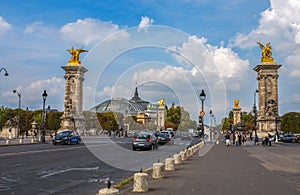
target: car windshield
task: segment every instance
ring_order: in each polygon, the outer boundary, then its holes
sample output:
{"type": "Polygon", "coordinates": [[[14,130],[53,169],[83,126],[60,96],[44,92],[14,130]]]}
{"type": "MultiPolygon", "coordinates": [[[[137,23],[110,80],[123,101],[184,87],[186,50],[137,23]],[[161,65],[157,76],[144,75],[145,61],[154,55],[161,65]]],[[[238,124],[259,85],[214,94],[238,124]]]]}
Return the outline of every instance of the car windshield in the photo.
{"type": "Polygon", "coordinates": [[[61,132],[56,135],[58,136],[69,136],[71,133],[71,131],[64,131],[66,132],[61,132]]]}
{"type": "Polygon", "coordinates": [[[160,132],[159,137],[169,137],[169,134],[165,133],[161,133],[160,132]]]}
{"type": "Polygon", "coordinates": [[[136,138],[139,139],[149,139],[150,137],[150,135],[148,134],[140,134],[136,135],[136,138]]]}

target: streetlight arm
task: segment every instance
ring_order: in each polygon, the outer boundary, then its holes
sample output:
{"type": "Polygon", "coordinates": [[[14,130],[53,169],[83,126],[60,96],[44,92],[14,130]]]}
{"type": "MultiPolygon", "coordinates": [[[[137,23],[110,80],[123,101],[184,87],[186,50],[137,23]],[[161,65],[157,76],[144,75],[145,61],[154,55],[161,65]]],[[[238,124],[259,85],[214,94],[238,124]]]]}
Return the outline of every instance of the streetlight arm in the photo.
{"type": "Polygon", "coordinates": [[[9,74],[8,74],[6,69],[3,67],[0,69],[0,73],[3,69],[5,72],[4,76],[9,76],[9,74]]]}

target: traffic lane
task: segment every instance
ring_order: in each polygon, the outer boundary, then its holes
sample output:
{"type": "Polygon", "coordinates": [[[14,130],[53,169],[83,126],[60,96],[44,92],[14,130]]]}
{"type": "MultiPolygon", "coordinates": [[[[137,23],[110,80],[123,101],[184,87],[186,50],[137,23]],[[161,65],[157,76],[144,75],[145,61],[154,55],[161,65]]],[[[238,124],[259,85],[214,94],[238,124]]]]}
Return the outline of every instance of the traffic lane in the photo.
{"type": "MultiPolygon", "coordinates": [[[[158,148],[151,151],[137,150],[139,151],[133,151],[132,146],[132,142],[114,143],[113,142],[98,144],[99,140],[91,138],[89,140],[85,140],[85,144],[94,155],[102,161],[113,166],[117,168],[126,170],[131,171],[138,171],[141,169],[146,169],[152,167],[153,163],[160,162],[164,161],[166,157],[167,158],[173,155],[182,151],[191,145],[191,140],[185,141],[179,139],[175,139],[174,144],[166,144],[158,147],[158,148]]],[[[196,139],[193,143],[194,144],[196,143],[196,139]]]]}
{"type": "MultiPolygon", "coordinates": [[[[8,156],[4,156],[0,157],[1,162],[0,167],[1,172],[0,185],[0,194],[51,194],[55,193],[62,194],[94,194],[101,188],[105,187],[105,185],[102,181],[108,177],[113,181],[118,181],[133,174],[132,173],[124,170],[119,170],[104,163],[98,159],[84,146],[72,146],[68,147],[62,146],[58,146],[56,151],[52,150],[43,152],[41,153],[37,151],[35,153],[21,154],[16,154],[8,156]]],[[[50,144],[48,147],[53,148],[50,144]]]]}

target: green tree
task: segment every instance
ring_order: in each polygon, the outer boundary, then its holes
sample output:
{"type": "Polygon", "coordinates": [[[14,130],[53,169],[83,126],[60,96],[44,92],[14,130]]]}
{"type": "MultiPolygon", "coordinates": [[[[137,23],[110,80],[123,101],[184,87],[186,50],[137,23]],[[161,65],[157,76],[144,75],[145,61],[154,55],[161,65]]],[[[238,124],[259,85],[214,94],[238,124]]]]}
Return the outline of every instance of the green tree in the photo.
{"type": "Polygon", "coordinates": [[[167,115],[165,123],[165,128],[169,128],[170,127],[174,129],[175,130],[177,130],[179,125],[181,121],[181,115],[182,107],[178,106],[176,108],[174,102],[171,107],[172,108],[167,109],[167,115]]]}
{"type": "Polygon", "coordinates": [[[16,111],[10,108],[8,108],[0,107],[0,129],[2,130],[8,120],[10,120],[16,116],[16,111]]]}
{"type": "Polygon", "coordinates": [[[197,122],[192,120],[191,121],[190,115],[186,110],[185,111],[183,107],[181,109],[181,118],[180,123],[178,127],[179,130],[181,130],[196,129],[197,127],[197,122]]]}
{"type": "Polygon", "coordinates": [[[48,130],[56,131],[57,130],[60,128],[60,121],[61,121],[60,119],[63,114],[63,112],[49,112],[51,113],[47,113],[46,118],[47,123],[46,128],[48,130]]]}
{"type": "Polygon", "coordinates": [[[300,113],[298,112],[289,112],[285,114],[281,117],[282,132],[283,131],[285,132],[300,133],[300,113]]]}

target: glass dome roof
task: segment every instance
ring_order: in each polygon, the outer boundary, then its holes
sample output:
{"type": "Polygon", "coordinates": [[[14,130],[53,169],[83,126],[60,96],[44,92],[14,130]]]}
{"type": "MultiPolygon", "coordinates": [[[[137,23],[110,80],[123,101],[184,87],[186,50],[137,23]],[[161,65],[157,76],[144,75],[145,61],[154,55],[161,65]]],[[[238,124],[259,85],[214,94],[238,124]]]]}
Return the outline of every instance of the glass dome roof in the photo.
{"type": "Polygon", "coordinates": [[[112,98],[111,100],[107,100],[92,108],[93,111],[100,112],[110,112],[110,111],[114,112],[118,112],[124,114],[131,114],[145,111],[146,110],[149,103],[150,102],[141,99],[138,95],[138,92],[136,87],[134,96],[129,100],[127,100],[123,98],[112,98]]]}

